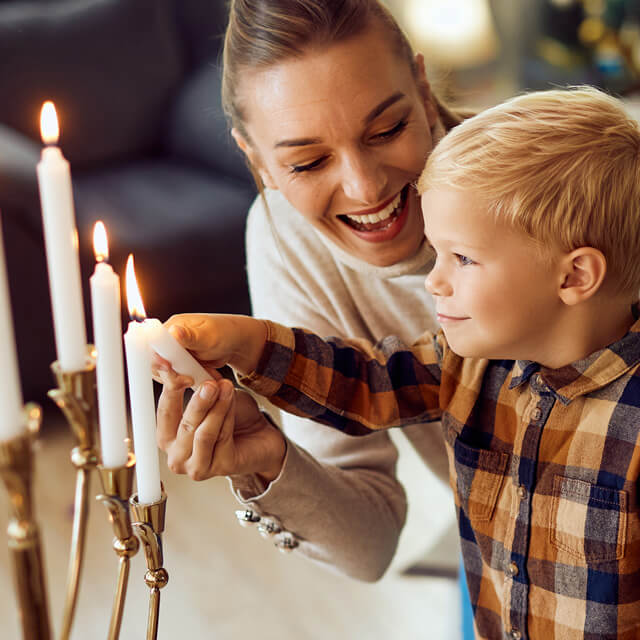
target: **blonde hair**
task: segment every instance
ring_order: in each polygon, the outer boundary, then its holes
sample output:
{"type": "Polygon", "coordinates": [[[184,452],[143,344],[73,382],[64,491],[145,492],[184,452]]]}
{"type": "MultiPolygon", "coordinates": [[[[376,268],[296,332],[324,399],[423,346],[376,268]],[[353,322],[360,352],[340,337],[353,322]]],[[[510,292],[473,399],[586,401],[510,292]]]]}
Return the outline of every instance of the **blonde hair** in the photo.
{"type": "Polygon", "coordinates": [[[567,252],[585,245],[600,250],[607,260],[607,277],[619,292],[636,292],[640,287],[640,127],[625,111],[620,101],[592,87],[576,87],[571,89],[543,91],[521,95],[465,121],[444,138],[434,149],[418,182],[418,189],[421,194],[430,187],[445,186],[472,192],[482,200],[492,214],[522,230],[544,246],[555,246],[567,252]]]}

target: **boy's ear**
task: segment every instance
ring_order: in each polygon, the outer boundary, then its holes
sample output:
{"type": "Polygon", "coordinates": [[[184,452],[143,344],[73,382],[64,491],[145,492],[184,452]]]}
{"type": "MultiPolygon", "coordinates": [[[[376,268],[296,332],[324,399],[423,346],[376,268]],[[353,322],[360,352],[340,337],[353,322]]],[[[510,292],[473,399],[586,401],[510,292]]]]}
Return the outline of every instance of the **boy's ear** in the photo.
{"type": "Polygon", "coordinates": [[[600,250],[590,247],[581,247],[567,254],[563,259],[561,276],[562,280],[558,295],[566,305],[575,305],[592,297],[600,288],[605,278],[607,269],[606,259],[600,250]]]}
{"type": "Polygon", "coordinates": [[[438,121],[439,116],[434,97],[429,83],[427,79],[423,53],[418,53],[414,56],[418,74],[417,77],[417,83],[422,97],[423,103],[429,124],[432,129],[438,121]]]}
{"type": "Polygon", "coordinates": [[[238,147],[245,155],[251,167],[260,177],[264,185],[268,188],[273,189],[277,189],[277,188],[269,172],[264,167],[257,153],[245,137],[234,127],[231,130],[231,134],[238,147]]]}

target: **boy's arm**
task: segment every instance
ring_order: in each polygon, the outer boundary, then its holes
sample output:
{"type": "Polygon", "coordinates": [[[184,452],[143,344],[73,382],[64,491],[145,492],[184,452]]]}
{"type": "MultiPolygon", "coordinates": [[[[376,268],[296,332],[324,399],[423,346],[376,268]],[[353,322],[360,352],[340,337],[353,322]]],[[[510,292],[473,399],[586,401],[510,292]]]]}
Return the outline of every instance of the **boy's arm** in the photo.
{"type": "Polygon", "coordinates": [[[441,419],[439,396],[441,351],[432,333],[426,333],[411,349],[393,336],[372,345],[363,340],[324,339],[304,329],[290,329],[273,322],[239,315],[185,314],[171,317],[166,323],[175,338],[200,361],[216,368],[228,364],[245,377],[240,381],[285,411],[317,420],[350,435],[366,434],[373,430],[441,419]]]}
{"type": "Polygon", "coordinates": [[[267,332],[266,343],[255,371],[240,381],[284,410],[319,421],[350,435],[361,435],[376,429],[393,427],[441,419],[439,400],[441,350],[434,335],[427,333],[410,348],[394,337],[385,338],[376,345],[371,345],[363,340],[322,339],[303,329],[289,329],[272,322],[264,321],[267,332]]]}

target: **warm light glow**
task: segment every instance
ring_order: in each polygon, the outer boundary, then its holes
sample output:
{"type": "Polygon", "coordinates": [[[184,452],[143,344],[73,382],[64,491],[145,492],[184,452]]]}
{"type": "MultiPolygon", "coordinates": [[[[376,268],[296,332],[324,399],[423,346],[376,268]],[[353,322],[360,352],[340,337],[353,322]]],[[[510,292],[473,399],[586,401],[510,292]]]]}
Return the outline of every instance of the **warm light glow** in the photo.
{"type": "Polygon", "coordinates": [[[495,57],[499,46],[489,5],[487,0],[409,0],[405,6],[405,15],[407,27],[418,49],[425,55],[426,61],[454,68],[471,67],[482,64],[495,57]]]}
{"type": "Polygon", "coordinates": [[[144,308],[141,296],[135,275],[133,256],[131,253],[127,259],[125,280],[127,304],[130,317],[136,320],[141,321],[146,318],[146,312],[144,308]]]}
{"type": "Polygon", "coordinates": [[[98,221],[94,226],[93,235],[93,242],[94,254],[97,262],[108,261],[109,257],[108,239],[106,229],[102,221],[98,221]]]}
{"type": "Polygon", "coordinates": [[[54,104],[50,101],[46,101],[42,107],[40,120],[41,136],[44,143],[53,145],[57,144],[59,137],[59,126],[56,112],[54,104]]]}

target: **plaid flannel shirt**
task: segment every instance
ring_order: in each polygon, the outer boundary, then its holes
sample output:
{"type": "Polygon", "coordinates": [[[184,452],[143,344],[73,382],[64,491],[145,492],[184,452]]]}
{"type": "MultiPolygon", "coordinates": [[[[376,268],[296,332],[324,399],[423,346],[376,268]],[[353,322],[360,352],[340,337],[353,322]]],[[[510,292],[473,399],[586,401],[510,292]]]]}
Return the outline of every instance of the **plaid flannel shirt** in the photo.
{"type": "Polygon", "coordinates": [[[464,562],[478,637],[488,639],[595,640],[640,638],[640,530],[638,485],[640,473],[640,320],[636,322],[624,338],[578,362],[552,371],[532,362],[462,358],[451,352],[442,333],[425,335],[410,348],[391,336],[373,347],[362,340],[321,339],[305,330],[292,329],[268,322],[269,337],[257,370],[242,381],[286,411],[318,420],[351,435],[360,435],[376,429],[441,419],[449,459],[450,481],[455,497],[464,562]]]}

